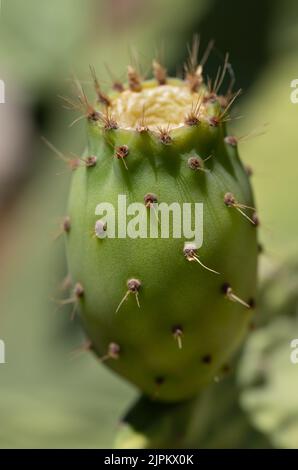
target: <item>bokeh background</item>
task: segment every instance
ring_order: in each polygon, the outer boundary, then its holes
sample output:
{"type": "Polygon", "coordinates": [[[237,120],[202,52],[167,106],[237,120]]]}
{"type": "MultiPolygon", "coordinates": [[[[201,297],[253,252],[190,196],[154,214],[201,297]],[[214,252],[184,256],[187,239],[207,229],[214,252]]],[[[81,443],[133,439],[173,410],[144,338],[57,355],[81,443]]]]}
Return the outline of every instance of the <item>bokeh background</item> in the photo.
{"type": "Polygon", "coordinates": [[[104,87],[111,83],[108,67],[116,78],[124,79],[126,65],[136,53],[144,74],[148,71],[153,57],[161,54],[171,74],[181,71],[187,56],[186,45],[191,43],[194,33],[200,33],[203,49],[212,38],[216,44],[206,68],[208,75],[213,76],[228,50],[236,79],[236,86],[244,91],[235,108],[235,114],[242,117],[231,122],[232,132],[243,136],[253,131],[259,135],[240,144],[241,157],[253,168],[253,182],[261,221],[260,240],[265,249],[260,265],[260,288],[257,328],[249,338],[230,378],[211,386],[193,404],[182,436],[174,433],[177,414],[187,415],[186,409],[166,408],[148,416],[145,433],[154,445],[216,448],[283,447],[298,448],[298,366],[290,363],[290,341],[298,335],[297,307],[298,287],[298,219],[297,214],[298,186],[298,105],[290,101],[290,82],[298,76],[298,6],[296,0],[252,0],[248,2],[233,0],[54,0],[2,0],[0,15],[0,79],[4,80],[6,102],[0,106],[0,338],[6,342],[6,364],[0,364],[0,448],[8,448],[69,448],[111,447],[119,430],[119,419],[137,396],[137,391],[100,365],[91,355],[77,350],[84,340],[78,320],[70,321],[70,310],[58,308],[52,297],[65,297],[60,284],[67,273],[62,240],[51,242],[65,210],[70,173],[41,140],[42,135],[55,144],[62,152],[80,154],[84,148],[85,128],[82,122],[70,128],[69,124],[76,116],[63,108],[60,96],[71,95],[71,77],[75,74],[91,94],[89,64],[94,64],[104,87]],[[164,435],[159,437],[161,422],[164,435]]]}

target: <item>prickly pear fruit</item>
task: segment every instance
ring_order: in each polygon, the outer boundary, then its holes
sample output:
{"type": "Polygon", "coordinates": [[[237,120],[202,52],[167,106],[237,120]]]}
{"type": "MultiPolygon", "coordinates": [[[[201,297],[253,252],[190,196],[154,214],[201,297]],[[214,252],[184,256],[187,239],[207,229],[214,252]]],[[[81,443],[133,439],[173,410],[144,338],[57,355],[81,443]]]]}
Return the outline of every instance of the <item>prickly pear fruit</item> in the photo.
{"type": "Polygon", "coordinates": [[[78,306],[83,326],[90,341],[90,349],[108,366],[134,384],[147,395],[161,401],[178,401],[192,397],[203,387],[219,375],[249,329],[254,306],[257,260],[257,219],[248,175],[238,156],[237,139],[226,132],[228,113],[235,96],[230,89],[227,96],[218,95],[223,75],[207,86],[203,81],[202,66],[190,61],[184,79],[168,78],[164,68],[154,61],[154,79],[144,81],[132,66],[128,68],[128,83],[116,83],[109,96],[104,94],[92,68],[97,101],[93,107],[80,87],[80,105],[84,107],[88,131],[87,152],[74,168],[68,211],[66,238],[69,270],[74,286],[73,302],[78,306]],[[184,236],[174,236],[175,227],[170,227],[168,236],[161,236],[163,222],[159,208],[161,204],[203,203],[203,245],[184,236]],[[128,209],[126,228],[124,207],[118,208],[118,195],[126,196],[126,204],[137,203],[145,208],[143,213],[128,209]],[[158,235],[143,237],[138,231],[144,220],[158,228],[158,235]],[[97,212],[100,203],[111,203],[115,214],[115,227],[111,217],[97,212]]]}

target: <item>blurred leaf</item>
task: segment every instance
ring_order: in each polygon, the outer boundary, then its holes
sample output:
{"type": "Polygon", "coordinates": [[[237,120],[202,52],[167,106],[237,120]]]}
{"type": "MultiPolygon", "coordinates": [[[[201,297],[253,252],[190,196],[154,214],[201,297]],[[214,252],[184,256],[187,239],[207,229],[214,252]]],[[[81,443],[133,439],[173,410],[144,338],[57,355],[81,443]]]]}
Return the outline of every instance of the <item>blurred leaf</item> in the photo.
{"type": "Polygon", "coordinates": [[[262,281],[258,295],[259,315],[257,315],[257,324],[262,325],[267,323],[272,319],[279,315],[295,316],[297,314],[298,304],[297,281],[298,283],[298,263],[293,260],[289,260],[281,265],[275,266],[268,270],[262,281]]]}
{"type": "Polygon", "coordinates": [[[50,2],[34,0],[2,0],[0,40],[1,73],[6,72],[5,74],[17,81],[28,84],[33,94],[46,85],[60,83],[71,76],[72,72],[81,73],[90,80],[88,73],[90,63],[96,65],[100,73],[105,72],[104,80],[109,80],[105,68],[105,61],[116,74],[124,71],[135,50],[139,53],[139,59],[145,68],[151,67],[152,56],[156,49],[161,53],[161,42],[167,41],[167,51],[171,56],[177,47],[186,47],[179,43],[179,36],[172,33],[178,25],[184,28],[192,19],[194,14],[198,18],[208,6],[208,2],[204,0],[150,0],[152,1],[129,0],[118,2],[118,0],[54,0],[50,2]]]}
{"type": "Polygon", "coordinates": [[[271,281],[267,281],[264,288],[263,304],[259,307],[260,313],[264,305],[265,315],[269,311],[275,319],[255,332],[248,340],[244,349],[244,353],[239,365],[238,372],[239,383],[242,391],[240,399],[242,407],[248,414],[253,425],[261,432],[265,434],[274,446],[285,448],[297,448],[298,438],[298,364],[291,363],[291,340],[298,338],[298,271],[297,264],[289,266],[287,271],[285,265],[278,273],[275,273],[271,281]],[[296,282],[296,289],[292,288],[296,282]]]}
{"type": "Polygon", "coordinates": [[[81,35],[87,31],[87,13],[84,3],[80,0],[54,0],[50,3],[44,1],[28,0],[24,1],[16,0],[3,0],[1,11],[1,41],[0,46],[1,66],[11,70],[12,78],[16,81],[21,80],[30,81],[40,86],[45,81],[49,82],[61,78],[61,68],[69,67],[71,52],[79,40],[81,35]]]}
{"type": "Polygon", "coordinates": [[[128,384],[113,375],[88,352],[73,355],[74,351],[80,347],[84,339],[78,322],[70,322],[70,309],[58,309],[51,297],[66,298],[70,293],[57,290],[58,276],[64,277],[64,266],[63,239],[58,240],[54,246],[49,233],[58,230],[54,215],[61,206],[61,195],[66,180],[53,177],[53,164],[48,164],[43,177],[39,176],[24,196],[11,227],[11,243],[6,247],[11,253],[4,277],[1,281],[1,309],[0,338],[5,341],[6,355],[6,364],[0,364],[0,414],[4,424],[0,430],[0,448],[53,448],[108,447],[112,445],[120,414],[134,396],[134,392],[128,384]]]}
{"type": "Polygon", "coordinates": [[[296,157],[297,139],[297,117],[298,105],[293,104],[290,100],[290,81],[297,76],[297,59],[296,55],[280,57],[271,63],[244,102],[241,114],[248,116],[245,123],[237,133],[242,135],[254,130],[261,132],[265,130],[265,134],[258,137],[252,138],[240,145],[240,152],[246,163],[252,166],[254,173],[252,180],[256,194],[257,206],[261,222],[260,232],[261,240],[268,255],[278,260],[285,258],[290,253],[297,254],[297,241],[298,219],[292,215],[296,213],[296,203],[298,168],[298,161],[296,157]],[[291,196],[287,188],[292,188],[291,196]],[[263,128],[267,122],[267,128],[263,128]],[[246,122],[250,123],[248,128],[246,122]]]}
{"type": "Polygon", "coordinates": [[[163,404],[151,401],[143,397],[136,402],[125,417],[116,439],[115,448],[235,448],[266,448],[270,447],[268,440],[252,427],[238,404],[238,392],[232,377],[221,382],[212,384],[196,398],[186,402],[175,404],[163,404]]]}

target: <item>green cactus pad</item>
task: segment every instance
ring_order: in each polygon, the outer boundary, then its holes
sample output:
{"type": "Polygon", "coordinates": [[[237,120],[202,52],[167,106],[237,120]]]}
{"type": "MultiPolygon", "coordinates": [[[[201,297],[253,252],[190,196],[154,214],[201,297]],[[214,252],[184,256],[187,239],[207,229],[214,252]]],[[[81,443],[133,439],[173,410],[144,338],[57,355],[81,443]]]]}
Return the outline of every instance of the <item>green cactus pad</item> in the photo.
{"type": "MultiPolygon", "coordinates": [[[[129,68],[128,85],[121,86],[108,97],[103,95],[95,78],[98,102],[93,108],[82,93],[88,125],[88,143],[86,155],[74,170],[68,212],[70,226],[66,233],[69,270],[76,290],[80,286],[80,295],[73,294],[93,352],[109,367],[127,379],[149,396],[161,401],[178,401],[192,397],[219,374],[248,331],[253,312],[256,283],[257,251],[256,216],[253,211],[254,203],[248,176],[238,156],[236,139],[227,139],[225,127],[229,100],[218,96],[202,83],[200,67],[184,80],[167,79],[155,62],[155,79],[143,82],[133,69],[129,68]],[[128,203],[144,204],[148,225],[151,212],[159,219],[156,203],[203,203],[203,245],[198,247],[182,236],[174,239],[172,228],[168,238],[153,238],[111,237],[109,222],[95,214],[99,203],[110,203],[115,207],[116,227],[124,212],[118,213],[118,195],[125,195],[128,203]]],[[[128,229],[137,228],[138,221],[132,216],[127,216],[128,229]]]]}

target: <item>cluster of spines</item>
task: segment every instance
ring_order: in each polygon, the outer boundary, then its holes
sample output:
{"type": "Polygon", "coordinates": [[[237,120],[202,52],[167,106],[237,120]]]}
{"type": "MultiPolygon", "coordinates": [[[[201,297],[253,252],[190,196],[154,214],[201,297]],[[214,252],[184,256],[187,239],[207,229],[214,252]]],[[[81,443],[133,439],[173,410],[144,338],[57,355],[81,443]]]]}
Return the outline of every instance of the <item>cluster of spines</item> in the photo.
{"type": "MultiPolygon", "coordinates": [[[[242,90],[233,93],[234,79],[233,74],[226,95],[219,95],[219,91],[222,86],[227,71],[232,69],[227,59],[229,55],[225,55],[224,66],[219,68],[214,82],[208,80],[207,90],[200,91],[203,84],[203,68],[213,46],[213,42],[210,42],[200,62],[197,59],[199,51],[199,39],[195,36],[192,48],[189,48],[189,59],[185,65],[185,83],[193,94],[200,92],[199,96],[186,114],[184,120],[184,127],[190,127],[199,126],[204,120],[210,127],[218,127],[221,123],[230,119],[228,113],[231,106],[242,90]],[[217,102],[221,105],[218,110],[211,116],[204,116],[200,113],[202,104],[217,102]]],[[[94,68],[90,67],[94,87],[98,103],[105,108],[101,111],[96,110],[89,101],[80,83],[75,79],[78,93],[78,103],[66,99],[68,106],[82,111],[89,122],[99,123],[104,131],[113,131],[120,127],[111,109],[112,99],[106,94],[102,90],[94,68]]],[[[173,141],[170,125],[150,129],[146,122],[144,109],[135,130],[140,133],[148,133],[157,138],[159,142],[165,145],[171,145],[173,141]]],[[[136,93],[142,91],[142,77],[133,66],[128,66],[127,79],[127,86],[116,80],[113,84],[113,89],[116,89],[118,93],[122,93],[127,88],[136,93]]],[[[167,85],[167,69],[154,59],[153,64],[153,73],[158,86],[167,85]]],[[[91,157],[87,159],[69,158],[68,163],[72,170],[83,164],[92,166],[96,164],[96,157],[91,157]]],[[[124,167],[128,169],[126,159],[129,153],[128,145],[123,145],[115,149],[114,156],[123,163],[124,167]]],[[[238,138],[234,136],[225,136],[225,143],[234,147],[241,141],[246,140],[250,134],[238,138]]],[[[53,149],[64,159],[66,158],[57,149],[53,149]]],[[[251,176],[251,168],[247,168],[247,172],[251,176]]],[[[257,221],[256,215],[250,219],[257,221]]]]}
{"type": "MultiPolygon", "coordinates": [[[[228,55],[225,56],[224,65],[219,68],[214,82],[207,80],[207,89],[205,89],[203,74],[205,64],[213,47],[213,40],[209,43],[200,61],[198,61],[200,43],[199,38],[195,35],[192,47],[188,48],[189,54],[189,58],[184,67],[184,82],[192,94],[199,94],[200,98],[190,111],[186,115],[184,121],[184,126],[197,126],[204,118],[200,113],[201,104],[212,103],[218,102],[221,110],[218,114],[211,117],[206,117],[207,123],[213,127],[217,126],[228,119],[228,111],[232,103],[238,95],[240,91],[233,93],[234,79],[228,59],[228,55]],[[225,79],[227,71],[231,74],[231,79],[225,95],[220,95],[219,93],[225,79]]],[[[68,98],[63,98],[67,106],[80,111],[83,115],[73,122],[76,122],[83,117],[87,118],[89,122],[94,123],[101,126],[105,131],[114,130],[120,127],[120,126],[112,112],[112,98],[107,95],[103,90],[97,77],[94,67],[90,66],[91,75],[96,97],[97,104],[101,106],[101,110],[96,109],[89,101],[80,83],[75,79],[76,89],[77,87],[78,100],[74,101],[68,98]]],[[[127,69],[127,81],[124,83],[114,79],[111,88],[120,94],[127,89],[136,93],[143,91],[143,78],[135,66],[129,65],[127,69]]],[[[170,129],[164,128],[156,130],[150,129],[146,124],[145,116],[142,116],[136,127],[136,131],[141,132],[151,132],[159,137],[161,142],[167,144],[171,142],[170,133],[170,129]]],[[[153,60],[152,65],[153,75],[158,87],[170,83],[167,74],[166,68],[158,60],[153,60]]]]}

